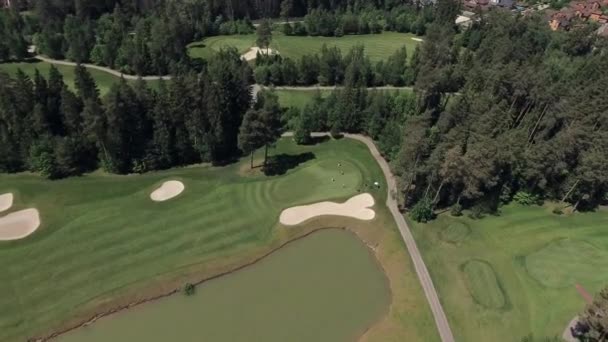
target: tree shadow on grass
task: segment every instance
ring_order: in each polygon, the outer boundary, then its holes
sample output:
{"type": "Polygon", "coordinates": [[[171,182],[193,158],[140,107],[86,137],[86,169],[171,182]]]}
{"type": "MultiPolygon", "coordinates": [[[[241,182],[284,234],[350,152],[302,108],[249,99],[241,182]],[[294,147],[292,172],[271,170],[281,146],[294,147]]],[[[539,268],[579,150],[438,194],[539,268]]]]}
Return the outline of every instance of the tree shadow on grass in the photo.
{"type": "Polygon", "coordinates": [[[311,139],[309,143],[305,145],[315,145],[323,143],[331,139],[330,138],[329,136],[317,136],[315,137],[311,137],[311,139]]]}
{"type": "Polygon", "coordinates": [[[264,174],[267,176],[281,175],[303,163],[316,158],[315,154],[311,152],[305,152],[297,155],[281,154],[269,157],[266,165],[263,169],[264,174]]]}
{"type": "Polygon", "coordinates": [[[188,46],[191,48],[205,48],[206,46],[203,42],[199,42],[197,43],[193,43],[188,46]]]}

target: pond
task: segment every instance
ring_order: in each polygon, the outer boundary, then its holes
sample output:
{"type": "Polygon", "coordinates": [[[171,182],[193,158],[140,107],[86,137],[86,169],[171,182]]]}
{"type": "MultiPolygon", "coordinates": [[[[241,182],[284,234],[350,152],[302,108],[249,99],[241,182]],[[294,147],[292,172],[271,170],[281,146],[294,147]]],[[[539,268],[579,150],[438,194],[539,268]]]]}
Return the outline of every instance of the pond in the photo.
{"type": "Polygon", "coordinates": [[[343,230],[331,229],[317,232],[278,251],[254,265],[226,276],[203,283],[197,287],[195,295],[189,297],[179,294],[134,308],[99,320],[93,324],[60,336],[57,341],[69,342],[134,341],[160,342],[169,341],[266,341],[353,341],[387,313],[390,302],[390,292],[386,278],[371,252],[354,234],[343,230]]]}

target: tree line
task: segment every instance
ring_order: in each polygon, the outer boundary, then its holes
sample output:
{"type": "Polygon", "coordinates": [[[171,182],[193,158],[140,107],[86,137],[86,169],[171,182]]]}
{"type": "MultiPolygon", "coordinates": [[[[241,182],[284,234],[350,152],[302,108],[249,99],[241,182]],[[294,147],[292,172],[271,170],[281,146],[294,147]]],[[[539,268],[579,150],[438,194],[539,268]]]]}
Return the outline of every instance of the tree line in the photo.
{"type": "Polygon", "coordinates": [[[372,63],[365,53],[365,48],[361,45],[354,46],[344,56],[338,46],[329,47],[324,44],[319,54],[303,55],[297,60],[277,55],[267,55],[259,52],[255,61],[254,78],[257,84],[280,86],[284,85],[291,86],[306,86],[318,84],[323,86],[344,85],[348,73],[357,73],[355,83],[369,87],[387,85],[402,86],[415,84],[415,71],[419,62],[419,52],[417,48],[409,60],[405,45],[383,61],[372,63]]]}
{"type": "Polygon", "coordinates": [[[337,10],[333,11],[322,8],[316,8],[309,11],[305,16],[302,22],[287,23],[282,26],[282,30],[285,35],[306,36],[333,36],[338,37],[355,34],[376,34],[385,31],[392,31],[422,35],[426,32],[426,26],[435,20],[434,6],[421,7],[410,4],[387,8],[367,7],[354,12],[350,6],[345,10],[337,10]]]}
{"type": "Polygon", "coordinates": [[[415,71],[419,113],[405,119],[400,150],[393,165],[399,181],[401,204],[416,213],[416,219],[425,220],[432,216],[432,208],[451,207],[457,216],[463,208],[471,208],[474,216],[496,211],[501,204],[517,199],[527,203],[545,199],[567,203],[574,209],[592,208],[607,201],[608,174],[605,170],[608,163],[608,97],[604,95],[608,82],[608,75],[601,71],[608,67],[606,40],[595,35],[585,26],[567,32],[551,32],[542,18],[517,16],[492,10],[460,37],[449,26],[431,25],[420,49],[419,62],[415,71]]]}
{"type": "MultiPolygon", "coordinates": [[[[426,27],[426,38],[407,65],[407,51],[384,64],[389,71],[377,78],[381,68],[371,66],[361,47],[355,48],[343,58],[338,50],[326,47],[319,56],[293,62],[279,58],[260,59],[256,66],[255,79],[271,78],[269,82],[280,84],[342,84],[346,87],[325,101],[318,99],[300,113],[292,109],[283,116],[305,141],[308,130],[365,132],[387,146],[381,148],[391,161],[400,186],[398,194],[402,206],[411,209],[421,221],[430,218],[434,208],[451,208],[456,216],[466,207],[476,216],[497,210],[501,204],[513,200],[526,203],[547,199],[568,203],[574,209],[592,208],[607,201],[608,174],[603,171],[608,164],[607,101],[605,91],[608,87],[606,40],[593,35],[588,26],[577,27],[568,32],[552,32],[541,17],[519,16],[501,11],[491,11],[458,36],[453,25],[459,4],[448,0],[440,0],[435,7],[433,22],[426,27]],[[403,95],[390,99],[363,89],[383,79],[388,84],[413,83],[416,96],[403,95]],[[385,77],[404,77],[396,81],[387,81],[385,77]]],[[[65,87],[57,74],[45,81],[39,74],[30,81],[22,72],[14,78],[2,75],[0,134],[2,145],[0,167],[3,171],[40,170],[46,174],[71,175],[99,165],[112,172],[122,173],[155,169],[201,161],[219,161],[229,159],[244,150],[273,144],[271,138],[239,143],[239,133],[250,102],[249,88],[252,72],[233,50],[227,50],[198,67],[200,72],[184,68],[183,74],[155,91],[146,88],[142,82],[132,88],[124,81],[114,87],[104,99],[99,100],[84,69],[80,68],[75,94],[65,87]],[[78,149],[96,152],[69,152],[78,149]]],[[[276,105],[256,107],[247,120],[272,136],[276,134],[276,105]]],[[[243,136],[257,136],[254,130],[244,130],[243,136]]],[[[175,61],[170,53],[165,61],[175,61]]]]}
{"type": "Polygon", "coordinates": [[[27,45],[34,44],[37,52],[55,59],[66,59],[79,63],[91,63],[112,68],[128,74],[147,75],[162,75],[178,73],[193,68],[200,69],[201,61],[191,61],[187,52],[187,45],[208,36],[220,34],[248,34],[254,31],[250,19],[257,17],[250,12],[249,6],[256,10],[263,8],[280,6],[279,12],[270,11],[276,16],[305,15],[305,24],[284,25],[285,33],[290,34],[331,36],[335,35],[377,33],[386,30],[424,34],[427,25],[436,19],[433,6],[421,7],[401,4],[397,1],[378,2],[372,1],[309,1],[287,0],[282,1],[218,2],[211,0],[198,0],[184,1],[166,0],[157,2],[132,0],[93,2],[81,0],[64,1],[50,0],[41,0],[33,2],[15,2],[10,10],[0,10],[0,60],[21,60],[27,57],[27,45]],[[19,10],[28,10],[25,15],[20,15],[19,10]]]}
{"type": "Polygon", "coordinates": [[[14,78],[0,72],[0,172],[13,172],[32,170],[52,179],[81,174],[101,167],[108,172],[121,174],[154,170],[201,162],[220,163],[239,155],[237,138],[242,119],[250,106],[251,98],[249,82],[251,72],[234,48],[218,51],[201,73],[187,72],[166,82],[161,80],[157,89],[150,89],[142,79],[131,86],[123,79],[113,85],[107,94],[101,99],[94,80],[84,67],[80,66],[75,69],[75,92],[67,87],[57,69],[52,66],[47,79],[37,72],[32,79],[19,70],[14,78]]]}
{"type": "Polygon", "coordinates": [[[403,124],[408,117],[416,115],[418,111],[418,105],[415,95],[409,91],[388,91],[368,89],[349,82],[342,88],[334,91],[326,97],[322,97],[321,93],[317,93],[311,102],[302,109],[288,108],[284,115],[284,121],[288,130],[293,131],[296,142],[300,144],[307,144],[311,142],[310,132],[331,132],[333,136],[339,136],[342,132],[355,133],[362,133],[372,138],[385,158],[390,161],[397,157],[401,145],[403,124]]]}

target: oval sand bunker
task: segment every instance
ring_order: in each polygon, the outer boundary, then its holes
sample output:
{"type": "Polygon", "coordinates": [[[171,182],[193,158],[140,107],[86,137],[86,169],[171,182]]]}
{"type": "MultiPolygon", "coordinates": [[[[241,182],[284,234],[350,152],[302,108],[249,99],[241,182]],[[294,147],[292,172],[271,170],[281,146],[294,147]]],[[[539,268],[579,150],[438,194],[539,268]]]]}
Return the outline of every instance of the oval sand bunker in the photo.
{"type": "Polygon", "coordinates": [[[333,215],[350,217],[362,220],[372,220],[375,216],[375,211],[368,208],[374,206],[374,199],[369,193],[365,193],[353,197],[343,203],[338,203],[326,201],[308,205],[292,207],[283,211],[280,216],[280,222],[285,225],[296,225],[315,217],[325,215],[333,215]]]}
{"type": "Polygon", "coordinates": [[[159,202],[165,201],[173,198],[177,196],[183,192],[185,188],[184,184],[181,181],[168,181],[164,182],[161,186],[150,194],[150,198],[154,201],[159,202]]]}
{"type": "Polygon", "coordinates": [[[11,193],[8,193],[0,195],[0,212],[7,210],[12,206],[13,200],[13,194],[11,193]]]}
{"type": "Polygon", "coordinates": [[[0,241],[4,241],[21,239],[26,237],[33,233],[40,225],[40,219],[38,209],[26,209],[12,213],[0,218],[0,241]]]}

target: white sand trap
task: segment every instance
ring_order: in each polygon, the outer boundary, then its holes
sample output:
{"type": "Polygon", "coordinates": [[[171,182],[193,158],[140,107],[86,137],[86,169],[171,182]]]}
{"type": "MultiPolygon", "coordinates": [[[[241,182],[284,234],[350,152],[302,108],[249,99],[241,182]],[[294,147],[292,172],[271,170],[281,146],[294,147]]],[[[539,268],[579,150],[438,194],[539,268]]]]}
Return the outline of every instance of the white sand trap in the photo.
{"type": "Polygon", "coordinates": [[[328,201],[308,205],[292,207],[283,211],[280,216],[280,222],[285,225],[296,225],[315,217],[325,215],[334,215],[350,217],[362,220],[372,220],[375,216],[375,211],[368,208],[374,206],[374,199],[369,193],[365,193],[353,197],[343,203],[328,202],[328,201]]]}
{"type": "Polygon", "coordinates": [[[171,180],[173,181],[167,181],[162,184],[159,188],[155,190],[150,194],[150,198],[154,201],[159,202],[165,201],[173,198],[177,196],[183,192],[185,188],[183,182],[171,180]]]}
{"type": "Polygon", "coordinates": [[[18,240],[26,237],[33,233],[40,225],[40,219],[38,209],[26,209],[19,211],[0,217],[0,241],[18,240]]]}
{"type": "Polygon", "coordinates": [[[278,51],[268,48],[270,49],[261,49],[258,47],[251,47],[247,52],[242,55],[241,54],[241,59],[248,61],[256,59],[258,51],[262,54],[274,55],[279,53],[278,52],[278,51]]]}
{"type": "Polygon", "coordinates": [[[8,193],[0,195],[0,212],[2,212],[9,209],[12,205],[13,201],[13,194],[11,193],[8,193]]]}
{"type": "Polygon", "coordinates": [[[424,39],[418,38],[416,38],[412,37],[411,39],[415,41],[422,42],[423,40],[424,39]]]}

